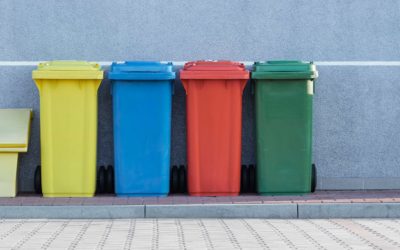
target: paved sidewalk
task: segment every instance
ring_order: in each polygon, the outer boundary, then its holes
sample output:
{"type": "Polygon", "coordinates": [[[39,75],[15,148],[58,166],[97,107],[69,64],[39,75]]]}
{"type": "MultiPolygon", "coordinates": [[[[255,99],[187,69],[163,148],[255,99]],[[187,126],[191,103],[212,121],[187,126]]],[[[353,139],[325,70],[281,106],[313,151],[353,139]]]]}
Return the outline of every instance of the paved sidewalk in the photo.
{"type": "Polygon", "coordinates": [[[400,190],[386,190],[384,191],[319,191],[312,194],[292,196],[271,196],[243,195],[235,197],[193,197],[185,195],[175,195],[163,198],[149,197],[139,197],[123,198],[112,196],[97,196],[93,198],[44,198],[36,195],[27,195],[14,198],[0,198],[0,218],[22,218],[85,219],[150,218],[400,218],[400,190]]]}
{"type": "Polygon", "coordinates": [[[400,220],[384,220],[380,219],[368,220],[345,220],[341,219],[321,220],[273,220],[251,219],[168,219],[135,219],[131,220],[0,220],[0,249],[27,249],[31,250],[40,249],[308,249],[400,249],[400,220]]]}

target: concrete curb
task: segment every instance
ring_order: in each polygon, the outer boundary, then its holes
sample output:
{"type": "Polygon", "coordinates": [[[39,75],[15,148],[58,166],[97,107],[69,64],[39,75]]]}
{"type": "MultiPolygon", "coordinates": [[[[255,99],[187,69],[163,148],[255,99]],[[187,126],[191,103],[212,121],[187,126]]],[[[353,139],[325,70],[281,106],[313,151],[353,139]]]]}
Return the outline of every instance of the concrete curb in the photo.
{"type": "Polygon", "coordinates": [[[351,203],[335,204],[331,203],[329,204],[298,204],[298,218],[305,219],[334,218],[400,218],[400,203],[351,203]]]}
{"type": "Polygon", "coordinates": [[[150,205],[146,206],[146,218],[297,218],[297,204],[207,204],[205,205],[150,205]]]}
{"type": "Polygon", "coordinates": [[[82,206],[0,206],[0,218],[15,219],[91,219],[105,219],[140,218],[144,218],[144,205],[126,205],[122,206],[110,205],[87,206],[82,206]]]}
{"type": "Polygon", "coordinates": [[[5,219],[19,219],[23,218],[40,219],[111,219],[144,218],[258,218],[281,219],[296,219],[349,218],[400,218],[400,203],[331,203],[297,204],[203,204],[161,205],[96,205],[36,206],[0,206],[0,218],[5,219]]]}

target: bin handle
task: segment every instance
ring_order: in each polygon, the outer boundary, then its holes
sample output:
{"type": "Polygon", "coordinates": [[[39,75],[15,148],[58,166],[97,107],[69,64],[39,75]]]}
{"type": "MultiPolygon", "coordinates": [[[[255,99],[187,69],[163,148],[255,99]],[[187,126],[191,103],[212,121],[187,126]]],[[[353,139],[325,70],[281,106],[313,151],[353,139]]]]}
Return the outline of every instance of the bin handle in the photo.
{"type": "Polygon", "coordinates": [[[175,81],[172,80],[171,83],[171,87],[172,95],[176,94],[175,93],[175,81]]]}
{"type": "Polygon", "coordinates": [[[188,94],[188,87],[187,83],[183,80],[181,82],[185,90],[186,94],[187,96],[188,94]]]}
{"type": "Polygon", "coordinates": [[[241,84],[241,88],[242,94],[243,92],[248,81],[249,80],[240,80],[242,81],[241,84]]]}
{"type": "Polygon", "coordinates": [[[251,93],[253,96],[255,93],[255,80],[251,79],[250,81],[250,85],[251,93]]]}
{"type": "Polygon", "coordinates": [[[315,94],[315,80],[313,80],[313,94],[315,94]]]}
{"type": "Polygon", "coordinates": [[[307,83],[307,94],[310,95],[314,95],[315,91],[315,86],[313,81],[312,80],[308,80],[307,83]]]}
{"type": "Polygon", "coordinates": [[[41,91],[42,89],[42,82],[41,81],[43,80],[36,80],[36,84],[40,94],[41,91]]]}

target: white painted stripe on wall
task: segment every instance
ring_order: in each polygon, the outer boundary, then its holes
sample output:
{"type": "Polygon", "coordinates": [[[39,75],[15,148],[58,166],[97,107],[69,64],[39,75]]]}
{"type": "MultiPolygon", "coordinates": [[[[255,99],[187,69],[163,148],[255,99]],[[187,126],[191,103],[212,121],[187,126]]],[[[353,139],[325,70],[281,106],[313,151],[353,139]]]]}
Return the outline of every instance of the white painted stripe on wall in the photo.
{"type": "MultiPolygon", "coordinates": [[[[315,61],[314,63],[319,66],[400,66],[400,61],[315,61]]],[[[45,61],[0,61],[0,66],[36,66],[40,63],[45,61]]],[[[100,61],[96,63],[98,63],[103,66],[107,66],[111,65],[112,61],[100,61]]],[[[183,66],[186,62],[187,61],[172,61],[175,66],[183,66]]],[[[254,64],[254,62],[250,61],[240,61],[243,63],[247,66],[250,66],[254,64]]],[[[164,61],[162,62],[166,62],[168,61],[164,61]]]]}
{"type": "Polygon", "coordinates": [[[400,66],[400,61],[315,61],[314,63],[319,66],[400,66]]]}

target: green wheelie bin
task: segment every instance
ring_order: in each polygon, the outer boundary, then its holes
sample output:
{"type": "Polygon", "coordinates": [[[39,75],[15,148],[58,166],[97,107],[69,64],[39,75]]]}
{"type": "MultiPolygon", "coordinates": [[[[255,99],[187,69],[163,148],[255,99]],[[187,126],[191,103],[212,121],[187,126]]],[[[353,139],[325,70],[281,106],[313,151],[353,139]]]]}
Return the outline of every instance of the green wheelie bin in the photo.
{"type": "Polygon", "coordinates": [[[256,132],[256,151],[257,165],[256,169],[257,191],[263,195],[290,194],[308,193],[314,191],[316,183],[316,170],[312,163],[312,112],[314,88],[314,80],[319,76],[315,66],[312,62],[294,61],[267,61],[265,62],[255,62],[252,75],[255,85],[256,132]]]}

